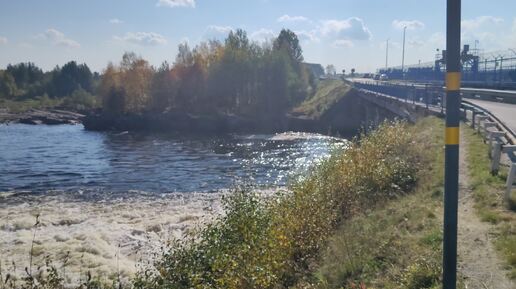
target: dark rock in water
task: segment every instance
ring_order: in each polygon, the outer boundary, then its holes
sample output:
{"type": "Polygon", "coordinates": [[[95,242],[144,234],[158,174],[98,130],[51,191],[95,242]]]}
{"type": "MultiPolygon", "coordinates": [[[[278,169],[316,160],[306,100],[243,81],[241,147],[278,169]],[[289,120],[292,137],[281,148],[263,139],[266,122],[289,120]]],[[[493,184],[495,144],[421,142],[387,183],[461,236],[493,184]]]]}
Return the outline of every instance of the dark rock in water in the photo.
{"type": "Polygon", "coordinates": [[[33,125],[38,125],[43,124],[43,121],[42,121],[38,119],[26,118],[22,118],[18,120],[19,123],[33,125]]]}
{"type": "Polygon", "coordinates": [[[70,124],[80,124],[85,115],[72,112],[61,110],[50,110],[48,111],[33,109],[20,114],[5,114],[0,118],[0,122],[10,122],[26,124],[35,125],[45,124],[49,125],[70,124]]]}

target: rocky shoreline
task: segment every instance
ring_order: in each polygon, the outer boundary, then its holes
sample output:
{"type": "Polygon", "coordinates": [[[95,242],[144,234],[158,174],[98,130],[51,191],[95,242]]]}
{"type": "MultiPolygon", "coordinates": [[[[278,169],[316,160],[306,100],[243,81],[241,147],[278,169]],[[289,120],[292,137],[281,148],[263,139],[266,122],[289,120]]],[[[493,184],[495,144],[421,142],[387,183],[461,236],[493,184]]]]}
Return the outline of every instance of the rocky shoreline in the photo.
{"type": "Polygon", "coordinates": [[[357,129],[353,127],[347,127],[344,122],[339,123],[335,122],[330,118],[324,118],[314,119],[302,116],[285,115],[264,117],[249,117],[230,114],[223,114],[201,115],[175,111],[155,114],[153,113],[131,114],[126,114],[116,115],[99,113],[89,114],[84,117],[83,124],[86,130],[97,131],[140,131],[177,132],[188,133],[192,132],[209,133],[275,133],[289,131],[298,131],[314,133],[332,134],[337,133],[342,136],[354,135],[357,129]]]}
{"type": "Polygon", "coordinates": [[[0,110],[0,123],[17,123],[33,125],[37,125],[44,124],[48,125],[71,124],[80,124],[85,116],[85,115],[79,113],[68,111],[56,109],[44,110],[35,109],[31,109],[27,111],[22,113],[12,113],[6,110],[0,110]]]}

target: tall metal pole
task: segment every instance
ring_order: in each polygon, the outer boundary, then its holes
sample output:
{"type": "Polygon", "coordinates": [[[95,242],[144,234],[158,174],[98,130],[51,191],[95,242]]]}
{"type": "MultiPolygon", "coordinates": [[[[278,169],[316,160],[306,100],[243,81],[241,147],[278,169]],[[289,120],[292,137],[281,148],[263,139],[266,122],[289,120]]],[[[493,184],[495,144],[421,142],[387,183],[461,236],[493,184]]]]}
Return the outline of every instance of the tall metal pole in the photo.
{"type": "Polygon", "coordinates": [[[405,25],[403,35],[403,42],[402,59],[402,73],[404,79],[404,66],[405,50],[405,44],[406,28],[407,28],[405,25]]]}
{"type": "Polygon", "coordinates": [[[503,70],[503,55],[500,59],[500,82],[502,85],[504,80],[503,77],[504,79],[503,70]]]}
{"type": "Polygon", "coordinates": [[[446,45],[447,49],[446,66],[447,71],[446,78],[446,114],[445,149],[445,182],[444,205],[443,268],[443,289],[456,289],[457,252],[457,234],[458,212],[458,189],[459,167],[459,145],[460,105],[461,101],[460,96],[460,85],[461,76],[460,69],[461,15],[461,0],[447,0],[447,41],[446,45]]]}
{"type": "Polygon", "coordinates": [[[388,55],[389,43],[389,39],[387,39],[386,42],[386,58],[385,67],[387,73],[388,65],[388,55]]]}

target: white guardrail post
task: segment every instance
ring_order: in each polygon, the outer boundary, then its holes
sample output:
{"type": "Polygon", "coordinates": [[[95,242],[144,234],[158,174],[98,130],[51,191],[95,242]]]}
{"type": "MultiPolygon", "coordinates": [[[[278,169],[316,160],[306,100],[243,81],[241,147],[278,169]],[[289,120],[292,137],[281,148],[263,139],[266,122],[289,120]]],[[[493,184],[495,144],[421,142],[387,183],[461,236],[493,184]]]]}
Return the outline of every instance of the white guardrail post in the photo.
{"type": "Polygon", "coordinates": [[[479,115],[481,116],[476,117],[476,122],[477,120],[476,126],[476,130],[477,128],[478,133],[481,133],[481,128],[482,128],[481,124],[482,122],[487,120],[488,118],[488,116],[483,115],[479,115]]]}
{"type": "Polygon", "coordinates": [[[489,128],[496,127],[497,123],[495,122],[485,121],[483,124],[483,129],[482,134],[486,140],[488,137],[489,132],[489,128]]]}
{"type": "Polygon", "coordinates": [[[471,128],[474,129],[475,129],[475,123],[478,112],[474,109],[472,110],[471,111],[471,128]]]}
{"type": "Polygon", "coordinates": [[[505,133],[498,131],[491,131],[489,134],[489,145],[490,149],[491,165],[491,174],[495,175],[498,173],[499,169],[502,152],[502,147],[503,143],[501,139],[501,138],[505,136],[505,133]]]}
{"type": "MultiPolygon", "coordinates": [[[[511,161],[511,164],[507,178],[506,187],[505,198],[504,198],[508,206],[510,205],[510,201],[511,193],[512,191],[515,187],[514,183],[516,179],[516,163],[513,161],[511,161]]],[[[513,154],[516,150],[516,145],[508,145],[503,147],[502,151],[505,153],[509,154],[513,154]]]]}

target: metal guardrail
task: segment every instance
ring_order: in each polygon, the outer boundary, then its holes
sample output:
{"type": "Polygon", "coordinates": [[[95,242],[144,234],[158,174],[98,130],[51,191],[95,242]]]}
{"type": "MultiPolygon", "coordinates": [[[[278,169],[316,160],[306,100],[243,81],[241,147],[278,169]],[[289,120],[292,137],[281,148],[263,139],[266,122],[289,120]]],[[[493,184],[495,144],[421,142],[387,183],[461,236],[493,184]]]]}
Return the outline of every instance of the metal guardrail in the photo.
{"type": "MultiPolygon", "coordinates": [[[[507,103],[516,104],[516,91],[506,90],[489,89],[477,88],[461,88],[461,95],[465,98],[478,99],[492,101],[502,102],[507,103]]],[[[406,89],[410,88],[418,90],[422,90],[430,88],[444,90],[441,82],[416,83],[404,82],[376,81],[355,81],[354,84],[358,84],[372,86],[394,87],[398,87],[406,89]]]]}
{"type": "Polygon", "coordinates": [[[516,91],[510,91],[496,90],[486,89],[466,88],[462,88],[461,91],[462,96],[466,98],[479,99],[507,103],[516,104],[516,91]]]}
{"type": "MultiPolygon", "coordinates": [[[[477,130],[489,145],[489,154],[491,158],[491,173],[497,175],[503,153],[509,158],[510,167],[507,178],[505,196],[506,203],[509,204],[510,197],[512,190],[516,187],[514,183],[516,180],[516,133],[512,130],[494,114],[488,110],[467,100],[463,99],[461,103],[461,107],[464,119],[470,122],[471,127],[477,130]]],[[[373,94],[380,97],[395,99],[401,102],[410,102],[433,112],[437,112],[440,110],[441,115],[445,112],[444,101],[445,96],[443,87],[432,85],[403,85],[386,82],[353,82],[353,86],[365,92],[373,94]]],[[[462,96],[486,99],[507,100],[513,100],[516,104],[516,92],[509,92],[480,89],[471,89],[467,88],[461,90],[462,96]]]]}

